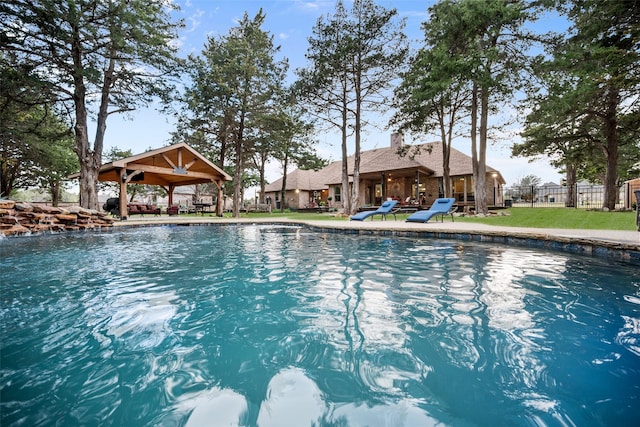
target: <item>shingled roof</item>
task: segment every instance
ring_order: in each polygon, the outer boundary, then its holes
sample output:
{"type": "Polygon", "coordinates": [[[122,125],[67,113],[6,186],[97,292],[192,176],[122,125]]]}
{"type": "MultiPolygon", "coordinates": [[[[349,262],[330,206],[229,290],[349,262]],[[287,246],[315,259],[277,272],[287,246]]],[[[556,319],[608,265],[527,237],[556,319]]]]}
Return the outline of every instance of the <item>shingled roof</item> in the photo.
{"type": "MultiPolygon", "coordinates": [[[[443,176],[443,161],[442,142],[433,142],[416,145],[404,145],[404,155],[399,154],[398,148],[393,147],[378,148],[361,152],[360,177],[364,178],[381,175],[383,173],[408,176],[418,171],[422,174],[437,178],[443,176]]],[[[306,171],[298,169],[288,174],[287,179],[287,190],[299,189],[304,190],[318,190],[325,189],[332,185],[339,185],[342,179],[341,175],[342,165],[341,161],[335,161],[319,171],[306,171]]],[[[473,170],[471,157],[452,147],[450,155],[450,177],[471,175],[473,170]]],[[[265,192],[279,191],[282,186],[282,177],[265,187],[265,192]]],[[[497,173],[499,182],[505,183],[499,171],[487,166],[487,173],[497,173]]],[[[347,160],[349,173],[353,172],[354,156],[350,155],[347,160]]],[[[349,179],[352,181],[352,174],[349,179]]]]}

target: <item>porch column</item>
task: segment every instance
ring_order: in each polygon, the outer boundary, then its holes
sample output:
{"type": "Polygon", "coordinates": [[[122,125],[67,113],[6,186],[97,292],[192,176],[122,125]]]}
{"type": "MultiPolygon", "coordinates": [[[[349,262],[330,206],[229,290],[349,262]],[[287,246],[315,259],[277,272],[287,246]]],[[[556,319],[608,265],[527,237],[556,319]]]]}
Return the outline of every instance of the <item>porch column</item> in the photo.
{"type": "Polygon", "coordinates": [[[463,187],[463,201],[465,204],[466,205],[468,200],[467,197],[467,188],[468,176],[464,176],[463,187]]]}

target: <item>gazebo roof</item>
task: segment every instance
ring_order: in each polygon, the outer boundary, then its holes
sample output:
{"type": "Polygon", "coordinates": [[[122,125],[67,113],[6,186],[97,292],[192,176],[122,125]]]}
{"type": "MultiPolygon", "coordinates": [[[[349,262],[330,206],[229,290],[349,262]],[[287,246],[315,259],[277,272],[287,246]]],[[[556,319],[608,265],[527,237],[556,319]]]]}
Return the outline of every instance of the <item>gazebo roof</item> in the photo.
{"type": "Polygon", "coordinates": [[[111,181],[120,182],[123,178],[132,183],[165,186],[180,186],[214,182],[217,183],[232,180],[230,176],[191,147],[185,143],[176,144],[115,161],[101,166],[98,177],[99,181],[111,181]],[[121,175],[123,169],[125,174],[121,175]]]}

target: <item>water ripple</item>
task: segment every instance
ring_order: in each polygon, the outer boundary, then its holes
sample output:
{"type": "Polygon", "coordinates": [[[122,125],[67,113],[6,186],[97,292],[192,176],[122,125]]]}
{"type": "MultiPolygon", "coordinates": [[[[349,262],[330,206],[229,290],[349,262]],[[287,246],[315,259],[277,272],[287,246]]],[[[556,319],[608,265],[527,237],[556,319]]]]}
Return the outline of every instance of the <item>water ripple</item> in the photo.
{"type": "Polygon", "coordinates": [[[640,273],[629,265],[602,263],[595,259],[497,245],[311,233],[299,227],[158,227],[99,234],[92,233],[1,241],[0,369],[1,425],[202,425],[213,418],[228,425],[418,425],[570,425],[629,424],[635,420],[634,405],[640,397],[640,273]],[[42,268],[31,267],[36,255],[42,268]]]}

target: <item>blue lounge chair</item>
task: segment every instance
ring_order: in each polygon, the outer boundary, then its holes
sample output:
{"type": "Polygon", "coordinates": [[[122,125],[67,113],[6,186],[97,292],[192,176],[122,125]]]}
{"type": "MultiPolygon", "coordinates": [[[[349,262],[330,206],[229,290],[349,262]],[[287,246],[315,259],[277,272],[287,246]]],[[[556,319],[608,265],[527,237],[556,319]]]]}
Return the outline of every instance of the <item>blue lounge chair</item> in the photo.
{"type": "Polygon", "coordinates": [[[451,214],[453,222],[453,213],[458,206],[454,207],[455,198],[440,198],[435,200],[435,201],[429,210],[418,211],[409,216],[406,221],[409,222],[421,222],[425,223],[435,216],[442,215],[442,221],[444,221],[444,216],[451,214]]]}
{"type": "Polygon", "coordinates": [[[379,214],[383,216],[383,219],[386,219],[386,214],[394,214],[394,219],[396,214],[392,211],[398,201],[394,200],[390,200],[384,202],[377,210],[371,211],[364,211],[350,217],[350,220],[363,221],[367,218],[379,214]]]}

